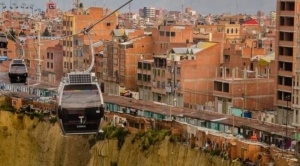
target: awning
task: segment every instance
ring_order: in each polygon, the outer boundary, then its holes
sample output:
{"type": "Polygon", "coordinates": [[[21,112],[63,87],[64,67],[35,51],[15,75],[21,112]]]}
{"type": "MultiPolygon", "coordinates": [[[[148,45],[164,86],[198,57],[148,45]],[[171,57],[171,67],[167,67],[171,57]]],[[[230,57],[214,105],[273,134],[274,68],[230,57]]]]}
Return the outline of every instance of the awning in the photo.
{"type": "Polygon", "coordinates": [[[260,58],[259,63],[259,65],[264,66],[268,65],[269,64],[271,60],[267,58],[260,58]]]}
{"type": "Polygon", "coordinates": [[[0,56],[0,61],[7,61],[8,60],[7,56],[0,56]]]}

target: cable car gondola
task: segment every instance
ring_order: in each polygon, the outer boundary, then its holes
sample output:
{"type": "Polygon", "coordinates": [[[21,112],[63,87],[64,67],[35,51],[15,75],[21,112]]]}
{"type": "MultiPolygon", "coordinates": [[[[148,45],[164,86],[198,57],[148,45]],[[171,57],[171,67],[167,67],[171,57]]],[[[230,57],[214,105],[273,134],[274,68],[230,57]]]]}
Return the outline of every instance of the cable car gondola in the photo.
{"type": "Polygon", "coordinates": [[[59,88],[58,105],[57,110],[59,122],[62,129],[63,134],[95,134],[99,132],[100,128],[100,124],[101,120],[104,115],[104,103],[101,91],[98,83],[95,77],[90,73],[82,72],[68,73],[67,77],[63,78],[59,88]]]}
{"type": "Polygon", "coordinates": [[[101,120],[104,115],[104,103],[102,93],[96,78],[91,72],[94,66],[95,57],[94,54],[93,43],[91,38],[90,31],[95,25],[107,18],[133,0],[131,0],[126,3],[94,24],[91,25],[79,33],[87,34],[90,44],[92,59],[90,67],[86,71],[80,72],[72,72],[67,74],[67,77],[63,78],[60,84],[58,89],[57,102],[57,114],[58,118],[62,131],[64,135],[69,134],[99,134],[101,125],[100,127],[101,120]]]}
{"type": "Polygon", "coordinates": [[[9,68],[9,72],[8,74],[11,83],[25,83],[28,75],[28,73],[26,65],[24,61],[24,59],[13,59],[10,64],[9,68]]]}

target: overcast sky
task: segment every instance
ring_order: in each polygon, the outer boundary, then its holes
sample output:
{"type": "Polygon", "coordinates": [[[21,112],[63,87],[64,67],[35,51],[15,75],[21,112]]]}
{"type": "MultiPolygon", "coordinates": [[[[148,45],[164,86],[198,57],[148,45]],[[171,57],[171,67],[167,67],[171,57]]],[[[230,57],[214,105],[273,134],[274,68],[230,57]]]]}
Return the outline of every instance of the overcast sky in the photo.
{"type": "MultiPolygon", "coordinates": [[[[226,12],[230,12],[234,14],[239,13],[255,14],[259,10],[264,11],[266,15],[271,11],[276,11],[276,0],[134,0],[131,4],[131,11],[137,12],[139,8],[143,8],[145,6],[151,6],[157,8],[161,8],[169,10],[182,10],[182,3],[184,8],[189,6],[198,13],[203,14],[221,14],[226,12]]],[[[85,7],[93,6],[97,6],[99,7],[104,5],[109,8],[113,10],[117,8],[123,4],[127,2],[127,0],[79,0],[83,3],[85,7]]],[[[45,4],[50,0],[0,0],[0,2],[4,2],[8,6],[14,3],[19,4],[19,10],[21,4],[25,3],[29,5],[33,4],[35,8],[40,8],[45,10],[45,4]]],[[[74,0],[53,0],[51,1],[56,2],[58,7],[64,10],[68,10],[72,8],[74,0]]],[[[125,12],[129,11],[129,6],[125,6],[120,12],[125,12]]]]}

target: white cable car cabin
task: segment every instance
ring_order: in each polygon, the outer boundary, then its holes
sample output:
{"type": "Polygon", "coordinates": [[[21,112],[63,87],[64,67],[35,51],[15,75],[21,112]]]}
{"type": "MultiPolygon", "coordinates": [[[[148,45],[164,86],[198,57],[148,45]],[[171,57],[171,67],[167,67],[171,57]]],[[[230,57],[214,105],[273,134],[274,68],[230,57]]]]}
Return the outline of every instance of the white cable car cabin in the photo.
{"type": "Polygon", "coordinates": [[[11,83],[26,83],[26,80],[28,75],[28,71],[26,65],[24,61],[24,59],[13,59],[10,64],[9,69],[8,75],[11,83]]]}
{"type": "Polygon", "coordinates": [[[104,115],[104,103],[101,91],[98,83],[96,78],[91,73],[83,72],[73,72],[68,74],[68,76],[62,79],[59,89],[58,94],[58,100],[57,113],[59,121],[62,131],[64,135],[73,134],[97,134],[100,130],[100,126],[101,120],[104,115]]]}

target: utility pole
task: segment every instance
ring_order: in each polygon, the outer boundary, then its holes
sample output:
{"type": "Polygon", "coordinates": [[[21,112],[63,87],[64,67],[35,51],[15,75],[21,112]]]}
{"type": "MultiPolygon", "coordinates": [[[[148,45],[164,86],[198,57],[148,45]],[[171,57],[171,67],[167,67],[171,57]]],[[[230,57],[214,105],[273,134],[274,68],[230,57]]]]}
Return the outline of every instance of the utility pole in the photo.
{"type": "Polygon", "coordinates": [[[38,64],[36,77],[38,82],[41,82],[41,57],[40,53],[41,54],[40,48],[41,42],[40,44],[40,39],[41,35],[40,37],[41,23],[40,22],[36,23],[36,30],[38,37],[38,60],[37,58],[38,64]]]}
{"type": "Polygon", "coordinates": [[[288,147],[287,145],[288,141],[288,133],[287,135],[288,129],[288,111],[289,107],[288,109],[288,103],[291,99],[291,97],[292,96],[289,95],[285,96],[285,99],[287,102],[286,117],[286,134],[285,132],[286,136],[285,145],[287,149],[288,147]]]}

